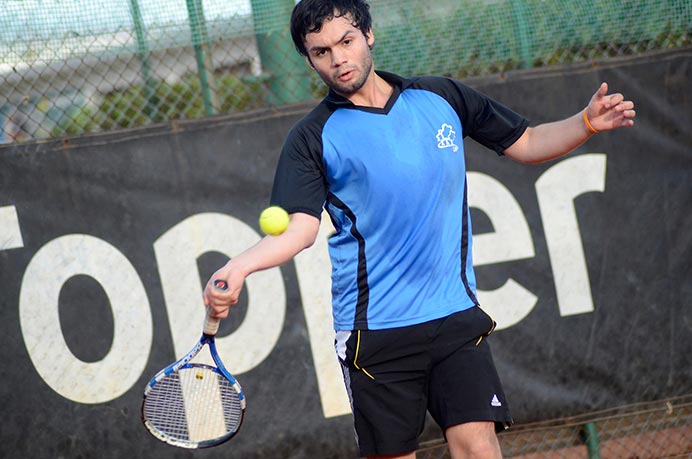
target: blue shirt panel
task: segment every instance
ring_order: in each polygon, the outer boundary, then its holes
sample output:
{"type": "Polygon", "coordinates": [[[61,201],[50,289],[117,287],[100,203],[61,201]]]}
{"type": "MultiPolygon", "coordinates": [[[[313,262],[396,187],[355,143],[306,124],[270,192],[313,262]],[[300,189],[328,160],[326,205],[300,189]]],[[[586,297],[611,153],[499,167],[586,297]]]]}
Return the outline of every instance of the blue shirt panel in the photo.
{"type": "Polygon", "coordinates": [[[379,329],[411,325],[442,317],[473,306],[476,299],[469,296],[468,289],[475,292],[475,280],[470,253],[465,257],[466,265],[462,267],[461,244],[463,231],[467,232],[469,250],[471,246],[470,220],[465,205],[465,167],[462,126],[459,116],[446,100],[432,92],[420,89],[408,89],[400,94],[388,113],[348,108],[338,108],[324,124],[322,132],[323,163],[330,194],[326,207],[337,230],[328,243],[333,267],[332,282],[335,330],[349,330],[354,328],[359,289],[358,270],[366,269],[369,294],[367,309],[367,329],[379,329]],[[365,267],[356,263],[363,250],[365,267]],[[468,285],[463,283],[462,268],[468,285]]]}

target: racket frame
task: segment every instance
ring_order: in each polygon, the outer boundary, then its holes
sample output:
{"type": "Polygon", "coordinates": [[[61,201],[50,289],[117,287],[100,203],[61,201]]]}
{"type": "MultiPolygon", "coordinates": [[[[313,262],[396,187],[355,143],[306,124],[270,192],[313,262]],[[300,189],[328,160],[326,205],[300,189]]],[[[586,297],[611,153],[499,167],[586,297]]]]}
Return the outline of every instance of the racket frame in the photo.
{"type": "MultiPolygon", "coordinates": [[[[226,368],[218,353],[215,342],[215,329],[213,334],[203,333],[197,344],[187,353],[179,359],[158,372],[154,376],[145,387],[141,410],[142,421],[149,432],[158,439],[173,446],[190,449],[204,448],[216,446],[229,440],[239,431],[244,419],[246,404],[246,399],[242,388],[238,382],[226,368]],[[153,427],[145,415],[144,406],[147,396],[156,384],[166,377],[185,368],[191,368],[196,366],[209,368],[228,380],[238,395],[241,409],[240,420],[235,430],[214,439],[198,442],[182,441],[164,434],[153,427]],[[192,359],[203,349],[205,345],[209,345],[209,350],[216,367],[210,365],[191,363],[192,359]]],[[[210,318],[208,314],[204,324],[206,330],[210,318]]]]}

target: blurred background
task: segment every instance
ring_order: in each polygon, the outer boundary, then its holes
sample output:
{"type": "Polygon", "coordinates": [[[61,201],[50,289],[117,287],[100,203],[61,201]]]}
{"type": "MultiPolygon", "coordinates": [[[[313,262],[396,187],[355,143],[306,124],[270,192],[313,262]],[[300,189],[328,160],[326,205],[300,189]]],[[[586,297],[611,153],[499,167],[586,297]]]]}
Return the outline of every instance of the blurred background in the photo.
{"type": "MultiPolygon", "coordinates": [[[[319,99],[325,90],[294,50],[287,27],[293,0],[25,0],[0,0],[0,143],[21,142],[143,126],[172,120],[193,119],[319,99]]],[[[692,44],[692,2],[685,0],[597,0],[563,1],[527,0],[439,0],[432,2],[405,0],[373,0],[371,4],[376,34],[375,56],[378,67],[405,75],[437,74],[460,78],[497,74],[513,70],[632,56],[657,50],[678,48],[692,44]]]]}

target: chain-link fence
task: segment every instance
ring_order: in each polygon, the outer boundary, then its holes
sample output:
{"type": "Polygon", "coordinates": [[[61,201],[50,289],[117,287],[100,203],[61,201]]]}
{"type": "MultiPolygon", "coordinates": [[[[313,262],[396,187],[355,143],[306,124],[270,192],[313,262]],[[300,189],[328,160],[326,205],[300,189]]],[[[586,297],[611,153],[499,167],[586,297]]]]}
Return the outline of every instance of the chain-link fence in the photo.
{"type": "MultiPolygon", "coordinates": [[[[692,395],[659,401],[643,403],[563,419],[516,426],[499,435],[504,457],[519,459],[686,459],[692,458],[692,395]]],[[[417,459],[450,459],[446,446],[442,440],[431,442],[423,446],[417,454],[417,459]]]]}
{"type": "MultiPolygon", "coordinates": [[[[176,119],[189,119],[316,99],[325,91],[293,48],[287,28],[294,0],[27,0],[0,0],[0,144],[134,127],[176,119]]],[[[636,54],[656,49],[681,47],[692,44],[692,2],[685,0],[437,0],[433,3],[410,0],[371,0],[376,39],[375,54],[378,67],[403,74],[439,74],[462,78],[526,68],[636,54]]]]}

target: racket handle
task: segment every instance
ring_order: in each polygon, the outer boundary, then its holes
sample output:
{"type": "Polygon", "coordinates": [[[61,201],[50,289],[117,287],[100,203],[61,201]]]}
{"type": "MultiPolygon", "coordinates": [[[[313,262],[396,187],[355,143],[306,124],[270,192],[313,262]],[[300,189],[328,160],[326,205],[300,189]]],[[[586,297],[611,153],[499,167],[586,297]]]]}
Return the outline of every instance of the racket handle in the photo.
{"type": "Polygon", "coordinates": [[[210,315],[211,308],[208,307],[206,313],[203,330],[204,334],[212,336],[216,335],[219,329],[220,319],[212,317],[210,315]]]}
{"type": "MultiPolygon", "coordinates": [[[[206,313],[203,330],[205,334],[213,336],[218,332],[219,325],[221,320],[210,316],[211,308],[206,308],[206,313]]],[[[222,280],[218,279],[214,281],[214,288],[220,291],[226,291],[228,287],[227,283],[222,280]]]]}

